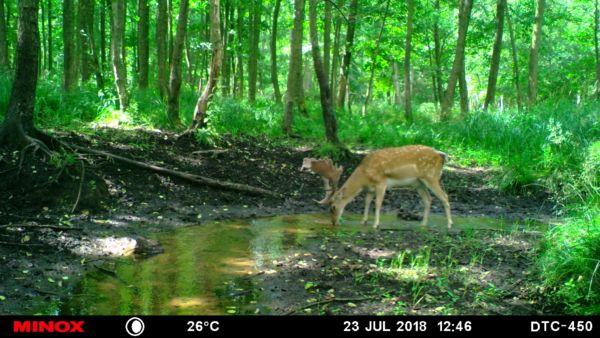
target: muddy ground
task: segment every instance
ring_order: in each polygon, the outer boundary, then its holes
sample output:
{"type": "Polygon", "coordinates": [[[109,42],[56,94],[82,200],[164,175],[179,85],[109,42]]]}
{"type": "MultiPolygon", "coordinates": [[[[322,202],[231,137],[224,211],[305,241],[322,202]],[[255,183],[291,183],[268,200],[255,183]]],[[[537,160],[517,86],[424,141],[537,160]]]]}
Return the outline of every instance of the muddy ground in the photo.
{"type": "MultiPolygon", "coordinates": [[[[88,134],[54,132],[54,136],[67,143],[104,151],[172,169],[267,189],[285,197],[254,196],[238,192],[211,188],[118,162],[103,156],[81,153],[79,160],[63,154],[44,165],[14,153],[0,152],[0,314],[29,314],[38,311],[41,303],[68,295],[82,275],[110,255],[117,256],[133,250],[142,255],[160,252],[160,244],[145,240],[150,234],[178,227],[200,224],[213,220],[326,211],[312,200],[324,196],[320,178],[298,171],[304,157],[318,157],[309,146],[300,147],[275,145],[266,139],[223,137],[216,153],[190,138],[177,139],[170,133],[139,130],[98,129],[88,134]],[[99,243],[93,238],[113,236],[108,242],[99,243]],[[125,235],[137,241],[122,241],[125,235]],[[77,200],[76,211],[71,211],[77,200]]],[[[402,241],[388,231],[360,234],[358,239],[326,238],[315,247],[303,248],[316,268],[306,272],[295,267],[306,263],[302,258],[292,257],[277,265],[282,279],[266,281],[272,285],[275,301],[271,304],[274,313],[385,313],[389,314],[434,313],[539,313],[542,309],[529,287],[521,287],[529,277],[538,234],[511,235],[507,238],[481,233],[480,238],[499,241],[487,244],[499,248],[483,256],[481,270],[474,274],[484,279],[467,281],[470,270],[439,281],[446,269],[470,261],[473,250],[483,250],[486,244],[480,241],[469,241],[461,231],[442,235],[432,232],[426,233],[418,230],[401,231],[402,241]],[[457,254],[430,271],[431,276],[397,285],[391,277],[400,271],[385,268],[399,251],[408,249],[407,260],[424,247],[429,247],[433,264],[442,261],[452,246],[457,254]],[[511,281],[487,276],[502,261],[515,277],[511,281]],[[489,304],[484,295],[496,293],[505,301],[489,304]],[[305,280],[313,284],[285,285],[292,281],[305,280]],[[519,282],[509,291],[504,283],[519,282]],[[472,297],[484,291],[481,300],[472,297]]],[[[452,161],[446,166],[442,181],[451,201],[453,215],[478,215],[519,220],[550,218],[553,209],[548,194],[542,191],[530,191],[520,194],[504,194],[489,184],[493,173],[483,168],[464,168],[455,166],[452,161]]],[[[422,210],[418,195],[410,190],[395,190],[387,193],[383,210],[400,210],[401,217],[416,217],[422,210]]],[[[343,181],[364,155],[359,152],[341,163],[345,168],[343,181]]],[[[359,198],[347,207],[349,212],[361,212],[363,199],[359,198]]],[[[441,203],[434,198],[432,213],[442,213],[441,203]]]]}

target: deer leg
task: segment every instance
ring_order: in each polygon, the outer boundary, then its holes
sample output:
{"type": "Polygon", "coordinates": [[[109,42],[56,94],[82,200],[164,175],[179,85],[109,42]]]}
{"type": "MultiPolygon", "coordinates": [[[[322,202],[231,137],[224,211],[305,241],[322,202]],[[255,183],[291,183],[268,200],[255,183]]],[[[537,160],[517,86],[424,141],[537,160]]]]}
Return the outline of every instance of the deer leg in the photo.
{"type": "Polygon", "coordinates": [[[421,225],[425,227],[428,223],[428,219],[430,212],[432,199],[426,187],[423,183],[419,182],[416,188],[417,192],[421,198],[424,206],[424,210],[423,217],[421,225]]]}
{"type": "Polygon", "coordinates": [[[369,211],[371,203],[373,199],[374,195],[373,191],[369,190],[368,190],[365,198],[365,202],[364,215],[362,220],[362,224],[365,225],[367,224],[369,211]]]}
{"type": "Polygon", "coordinates": [[[376,198],[375,220],[373,227],[377,228],[379,227],[380,219],[380,211],[383,201],[386,189],[386,184],[381,184],[376,186],[375,190],[376,198]]]}
{"type": "Polygon", "coordinates": [[[452,227],[453,222],[452,221],[450,207],[447,194],[444,192],[439,184],[439,181],[433,178],[427,178],[422,181],[433,193],[436,197],[440,199],[444,207],[447,219],[448,230],[452,227]]]}
{"type": "Polygon", "coordinates": [[[325,193],[326,194],[323,200],[322,200],[317,203],[321,203],[321,204],[328,200],[330,196],[333,192],[331,188],[330,183],[328,179],[323,177],[322,180],[323,180],[325,193]]]}

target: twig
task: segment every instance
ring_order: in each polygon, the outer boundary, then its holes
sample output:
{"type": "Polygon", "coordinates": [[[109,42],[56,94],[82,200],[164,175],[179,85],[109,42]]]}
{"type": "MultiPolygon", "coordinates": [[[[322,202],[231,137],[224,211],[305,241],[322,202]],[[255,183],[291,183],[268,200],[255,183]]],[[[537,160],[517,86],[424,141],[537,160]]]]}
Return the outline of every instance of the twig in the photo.
{"type": "Polygon", "coordinates": [[[297,308],[291,310],[285,313],[284,315],[290,315],[296,312],[312,307],[326,304],[334,302],[346,302],[359,301],[372,300],[378,298],[376,297],[364,297],[360,298],[334,298],[326,300],[314,302],[297,308]]]}

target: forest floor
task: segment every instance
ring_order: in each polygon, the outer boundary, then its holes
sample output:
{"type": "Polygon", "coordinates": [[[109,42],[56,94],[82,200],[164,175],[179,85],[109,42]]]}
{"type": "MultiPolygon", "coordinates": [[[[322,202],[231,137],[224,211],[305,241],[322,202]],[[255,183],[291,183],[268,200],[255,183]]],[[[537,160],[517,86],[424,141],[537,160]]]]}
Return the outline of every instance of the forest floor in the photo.
{"type": "MultiPolygon", "coordinates": [[[[21,164],[18,154],[0,154],[0,188],[3,200],[0,209],[0,314],[30,314],[36,312],[42,302],[69,296],[78,280],[99,261],[134,250],[142,256],[160,252],[160,244],[144,239],[153,233],[222,219],[243,219],[274,215],[325,212],[324,208],[313,201],[324,196],[321,180],[313,175],[299,172],[303,157],[318,157],[310,147],[281,146],[266,139],[223,137],[217,148],[224,150],[213,152],[190,138],[176,139],[175,134],[143,130],[98,129],[84,134],[53,132],[54,136],[67,143],[104,151],[141,161],[215,179],[247,184],[280,193],[282,198],[254,196],[234,191],[221,190],[162,175],[101,156],[81,153],[86,168],[83,183],[79,185],[80,163],[65,155],[44,166],[26,159],[21,164]],[[126,237],[135,238],[137,244],[118,240],[126,237]],[[103,236],[110,239],[101,243],[92,239],[103,236]],[[77,199],[77,211],[70,211],[77,199]],[[61,164],[70,163],[64,171],[61,164]]],[[[276,263],[277,276],[256,275],[269,285],[274,295],[271,307],[274,313],[374,314],[426,314],[445,313],[532,314],[545,312],[536,285],[534,262],[540,231],[461,231],[458,223],[457,230],[445,234],[441,231],[417,229],[360,233],[353,237],[326,237],[304,249],[312,256],[308,263],[300,255],[276,263]],[[393,266],[393,253],[407,252],[404,263],[417,270],[407,271],[393,266]],[[425,247],[429,261],[425,265],[417,262],[425,247]],[[303,285],[289,283],[297,280],[312,281],[303,285]],[[424,277],[418,268],[428,265],[424,277]],[[410,275],[405,280],[398,275],[410,275]]],[[[521,194],[506,194],[494,188],[490,181],[494,174],[490,169],[457,167],[450,159],[442,178],[444,188],[448,192],[454,215],[472,216],[476,215],[527,222],[534,219],[551,219],[552,205],[547,192],[534,190],[521,194]]],[[[423,211],[418,195],[412,190],[393,190],[386,195],[384,211],[403,209],[399,216],[411,218],[423,211]]],[[[356,154],[343,162],[346,178],[364,155],[356,154]]],[[[346,208],[351,213],[362,212],[363,199],[359,198],[346,208]]],[[[442,213],[441,203],[434,198],[432,213],[442,213]]]]}

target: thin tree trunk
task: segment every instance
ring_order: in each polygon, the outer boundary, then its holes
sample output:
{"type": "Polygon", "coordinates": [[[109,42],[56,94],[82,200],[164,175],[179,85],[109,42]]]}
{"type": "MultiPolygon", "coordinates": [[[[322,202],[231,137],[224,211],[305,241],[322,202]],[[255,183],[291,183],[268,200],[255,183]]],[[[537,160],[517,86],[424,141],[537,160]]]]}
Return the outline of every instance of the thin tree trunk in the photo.
{"type": "Polygon", "coordinates": [[[325,74],[327,74],[328,79],[330,75],[331,49],[331,37],[332,15],[332,0],[325,0],[324,14],[323,25],[323,32],[324,36],[323,41],[323,61],[325,74]]]}
{"type": "Polygon", "coordinates": [[[428,53],[429,65],[431,70],[432,84],[432,93],[433,101],[437,111],[439,101],[437,89],[437,85],[438,81],[436,77],[435,67],[433,53],[434,53],[430,45],[428,43],[428,53]]]}
{"type": "Polygon", "coordinates": [[[545,0],[537,0],[534,28],[533,29],[528,68],[528,107],[532,107],[536,103],[537,97],[538,67],[539,49],[542,36],[542,29],[543,15],[545,4],[545,0]]]}
{"type": "Polygon", "coordinates": [[[168,49],[167,34],[167,0],[158,0],[157,3],[156,39],[157,67],[157,79],[160,96],[164,99],[168,98],[169,88],[168,90],[167,67],[168,58],[167,53],[168,49]]]}
{"type": "Polygon", "coordinates": [[[102,0],[100,3],[100,47],[101,69],[104,70],[107,68],[106,41],[106,18],[107,4],[107,0],[102,0]]]}
{"type": "Polygon", "coordinates": [[[599,1],[595,0],[594,21],[594,42],[595,48],[596,70],[596,83],[595,94],[597,99],[600,99],[600,44],[599,40],[600,22],[600,12],[599,1]]]}
{"type": "Polygon", "coordinates": [[[173,52],[173,42],[174,38],[173,33],[173,0],[167,0],[167,29],[168,37],[167,42],[168,50],[167,48],[168,58],[168,64],[170,65],[172,61],[171,56],[172,58],[173,52]]]}
{"type": "Polygon", "coordinates": [[[515,90],[517,102],[517,109],[520,110],[522,106],[522,102],[520,84],[519,70],[518,55],[516,46],[516,42],[512,25],[510,17],[511,17],[510,12],[508,5],[506,7],[506,19],[509,31],[510,40],[511,46],[511,52],[513,64],[513,74],[514,78],[515,90]]]}
{"type": "Polygon", "coordinates": [[[257,86],[258,60],[260,56],[259,53],[260,28],[261,18],[261,14],[262,0],[253,0],[250,21],[251,19],[250,30],[250,47],[248,63],[248,98],[250,102],[254,102],[256,98],[257,86]]]}
{"type": "Polygon", "coordinates": [[[76,54],[74,41],[75,29],[73,19],[74,6],[73,5],[73,0],[63,0],[63,53],[64,57],[63,72],[63,90],[69,91],[73,88],[76,82],[76,64],[75,60],[76,54]]]}
{"type": "Polygon", "coordinates": [[[412,44],[411,46],[413,27],[413,23],[414,5],[413,0],[407,0],[407,25],[405,46],[404,69],[404,103],[405,117],[408,122],[411,123],[413,122],[411,95],[411,54],[412,44]]]}
{"type": "Polygon", "coordinates": [[[320,91],[320,99],[324,123],[326,138],[328,142],[335,144],[340,144],[337,135],[337,124],[335,114],[334,114],[331,102],[331,94],[329,86],[328,75],[325,71],[320,51],[316,19],[317,5],[317,0],[310,0],[309,5],[309,18],[310,38],[312,49],[312,54],[320,91]]]}
{"type": "Polygon", "coordinates": [[[238,8],[237,25],[237,38],[236,36],[237,44],[236,48],[237,54],[237,88],[236,92],[238,97],[240,98],[244,96],[244,81],[243,58],[243,50],[244,52],[243,43],[243,19],[245,12],[245,6],[241,3],[238,8]]]}
{"type": "MultiPolygon", "coordinates": [[[[380,44],[384,29],[389,7],[390,1],[391,0],[387,0],[383,18],[377,38],[376,43],[375,50],[372,57],[372,63],[369,80],[365,97],[364,103],[362,109],[362,114],[364,115],[371,98],[376,66],[376,62],[380,48],[380,44]]],[[[412,1],[413,0],[409,0],[408,6],[411,7],[412,1]]],[[[411,26],[412,24],[412,16],[411,18],[411,26]]]]}
{"type": "Polygon", "coordinates": [[[454,99],[455,88],[461,74],[461,71],[463,67],[465,54],[465,43],[472,6],[472,0],[461,0],[459,6],[460,6],[459,13],[459,23],[458,38],[453,66],[449,78],[448,83],[442,104],[441,117],[443,119],[447,118],[450,114],[453,105],[454,99]]]}
{"type": "Polygon", "coordinates": [[[493,103],[495,96],[496,86],[499,67],[503,33],[504,17],[506,10],[506,0],[497,0],[496,23],[497,27],[493,49],[486,96],[484,104],[484,110],[488,109],[489,105],[493,103]]]}
{"type": "MultiPolygon", "coordinates": [[[[48,56],[48,60],[47,67],[49,71],[53,71],[53,36],[52,31],[53,33],[52,22],[52,0],[48,0],[47,3],[47,15],[48,37],[48,48],[47,52],[48,56]]],[[[42,24],[43,26],[43,21],[42,24]]]]}
{"type": "Polygon", "coordinates": [[[437,85],[435,89],[437,92],[438,104],[442,105],[443,96],[442,79],[441,70],[441,66],[442,46],[440,40],[439,26],[440,4],[440,0],[435,0],[435,14],[434,12],[435,17],[433,34],[434,36],[434,52],[435,70],[435,74],[437,85]]]}
{"type": "MultiPolygon", "coordinates": [[[[337,83],[339,75],[339,58],[340,54],[341,34],[342,16],[338,12],[335,20],[334,31],[334,37],[333,50],[330,81],[330,88],[332,95],[332,104],[335,109],[336,101],[333,98],[337,92],[337,83]]],[[[337,4],[337,8],[341,8],[344,0],[338,0],[337,4]]]]}
{"type": "Polygon", "coordinates": [[[220,28],[219,7],[219,0],[210,0],[210,35],[213,55],[212,56],[209,77],[206,85],[202,94],[198,100],[195,108],[194,115],[193,128],[203,127],[205,123],[205,118],[207,114],[207,109],[208,103],[214,93],[220,74],[220,68],[222,64],[223,50],[220,28]]]}
{"type": "Polygon", "coordinates": [[[15,62],[15,72],[8,107],[4,121],[0,128],[0,144],[9,148],[21,150],[21,146],[32,143],[31,136],[35,135],[34,122],[33,118],[35,105],[35,99],[38,75],[39,41],[38,18],[38,0],[19,0],[18,5],[19,12],[18,21],[17,48],[15,62]]]}
{"type": "Polygon", "coordinates": [[[464,117],[468,114],[469,110],[468,89],[466,78],[465,59],[463,58],[461,69],[458,80],[459,80],[459,90],[460,100],[461,116],[464,117]]]}
{"type": "Polygon", "coordinates": [[[294,0],[294,18],[293,27],[291,35],[291,42],[287,83],[287,89],[285,99],[285,105],[283,125],[283,130],[288,136],[293,134],[292,133],[293,106],[298,103],[302,84],[301,83],[302,42],[303,32],[303,24],[305,4],[304,0],[294,0]]]}
{"type": "MultiPolygon", "coordinates": [[[[91,76],[89,38],[89,32],[87,29],[88,23],[90,20],[90,7],[92,4],[92,0],[78,0],[77,21],[77,49],[78,53],[81,78],[82,83],[87,82],[91,76]]],[[[93,11],[91,19],[93,23],[93,11]]]]}
{"type": "Polygon", "coordinates": [[[393,59],[392,64],[392,78],[394,89],[394,102],[396,106],[400,106],[402,103],[402,90],[400,85],[400,81],[399,66],[397,61],[393,59]]]}
{"type": "Polygon", "coordinates": [[[181,125],[181,122],[179,114],[179,100],[182,77],[182,57],[187,27],[189,8],[189,0],[182,0],[179,5],[178,21],[175,40],[173,46],[173,53],[171,57],[171,62],[169,84],[168,107],[168,117],[172,125],[177,127],[181,125]]]}
{"type": "Polygon", "coordinates": [[[233,9],[231,8],[233,7],[230,1],[225,0],[225,4],[223,12],[222,28],[221,30],[223,33],[222,40],[223,38],[223,59],[222,72],[223,74],[221,83],[222,95],[227,96],[229,95],[230,85],[230,64],[229,55],[230,53],[228,49],[229,43],[229,32],[231,24],[230,21],[230,13],[233,9]]]}
{"type": "Polygon", "coordinates": [[[274,90],[275,102],[280,104],[282,99],[279,84],[278,78],[277,59],[277,29],[281,0],[276,0],[274,7],[271,34],[270,46],[271,66],[271,78],[274,90]]]}
{"type": "Polygon", "coordinates": [[[39,65],[40,73],[43,78],[44,74],[42,70],[46,69],[47,59],[46,61],[47,53],[47,48],[46,41],[47,43],[46,34],[46,26],[44,25],[46,14],[45,7],[41,3],[39,14],[41,16],[40,19],[41,23],[42,21],[41,28],[40,52],[39,65]]]}
{"type": "Polygon", "coordinates": [[[148,0],[138,0],[138,13],[139,19],[137,25],[137,37],[138,59],[138,87],[145,90],[148,86],[149,62],[149,11],[148,0]]]}
{"type": "Polygon", "coordinates": [[[10,66],[9,62],[8,49],[7,27],[6,20],[5,9],[5,5],[4,0],[0,0],[0,70],[7,70],[10,66]]]}
{"type": "Polygon", "coordinates": [[[125,20],[125,0],[112,0],[112,7],[111,37],[111,44],[112,64],[115,84],[119,98],[120,109],[125,110],[128,105],[127,81],[126,77],[124,61],[122,57],[123,49],[123,42],[125,30],[124,22],[125,20]]]}
{"type": "Polygon", "coordinates": [[[89,0],[84,0],[89,2],[86,7],[86,16],[89,18],[85,21],[84,25],[86,33],[85,36],[87,39],[87,44],[89,47],[89,53],[90,51],[89,59],[90,65],[94,73],[95,77],[96,83],[98,90],[103,91],[104,87],[103,77],[99,61],[98,53],[96,47],[94,32],[94,13],[95,1],[89,0]]]}
{"type": "Polygon", "coordinates": [[[337,97],[337,106],[343,107],[343,105],[346,99],[349,74],[351,58],[351,54],[354,41],[355,28],[356,22],[356,16],[358,8],[358,0],[351,0],[350,5],[348,19],[348,25],[347,29],[346,38],[345,48],[341,71],[339,83],[339,89],[337,97]]]}

